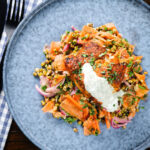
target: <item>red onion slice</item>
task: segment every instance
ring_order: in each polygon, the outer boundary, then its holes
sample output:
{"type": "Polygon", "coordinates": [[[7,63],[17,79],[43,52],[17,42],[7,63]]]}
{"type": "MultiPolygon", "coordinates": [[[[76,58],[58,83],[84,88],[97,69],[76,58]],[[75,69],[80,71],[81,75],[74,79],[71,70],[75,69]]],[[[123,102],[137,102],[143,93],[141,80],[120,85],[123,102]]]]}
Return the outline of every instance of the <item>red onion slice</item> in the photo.
{"type": "Polygon", "coordinates": [[[77,29],[73,26],[71,26],[71,27],[73,31],[77,31],[77,29]]]}
{"type": "Polygon", "coordinates": [[[65,80],[65,77],[60,83],[55,86],[47,88],[45,92],[40,88],[39,89],[38,85],[35,85],[36,90],[42,95],[46,97],[51,97],[57,94],[60,90],[56,88],[61,84],[64,84],[65,80]]]}
{"type": "Polygon", "coordinates": [[[132,120],[130,120],[127,118],[123,119],[116,117],[114,117],[113,120],[117,121],[119,123],[127,123],[131,121],[132,120]]]}
{"type": "Polygon", "coordinates": [[[128,117],[129,118],[121,119],[122,118],[115,117],[111,120],[111,126],[116,129],[125,126],[131,121],[132,117],[128,117]],[[115,121],[117,121],[115,122],[115,121]],[[116,123],[117,122],[117,123],[116,123]]]}
{"type": "Polygon", "coordinates": [[[50,81],[45,77],[47,76],[40,76],[40,84],[41,86],[45,86],[46,85],[48,87],[50,87],[51,83],[50,85],[50,81]]]}
{"type": "Polygon", "coordinates": [[[68,51],[69,47],[69,44],[66,44],[63,49],[63,53],[64,52],[68,51]]]}
{"type": "Polygon", "coordinates": [[[62,115],[64,115],[66,118],[67,115],[65,111],[61,109],[63,108],[60,107],[59,109],[62,115]]]}
{"type": "Polygon", "coordinates": [[[78,88],[76,86],[75,89],[74,88],[70,94],[71,96],[75,94],[77,92],[78,88]]]}
{"type": "Polygon", "coordinates": [[[41,91],[43,90],[39,88],[38,85],[35,85],[36,90],[42,95],[46,97],[51,97],[55,95],[57,93],[47,93],[43,91],[41,91]]]}

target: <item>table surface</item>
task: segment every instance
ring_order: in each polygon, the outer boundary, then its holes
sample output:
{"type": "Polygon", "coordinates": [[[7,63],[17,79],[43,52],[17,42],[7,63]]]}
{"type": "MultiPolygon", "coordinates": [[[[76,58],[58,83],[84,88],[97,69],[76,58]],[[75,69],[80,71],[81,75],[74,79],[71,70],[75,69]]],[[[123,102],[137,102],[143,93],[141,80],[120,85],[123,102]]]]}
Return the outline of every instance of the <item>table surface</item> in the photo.
{"type": "Polygon", "coordinates": [[[30,142],[18,127],[15,122],[16,121],[13,121],[11,126],[9,134],[6,142],[5,149],[6,150],[39,150],[35,145],[30,142]]]}
{"type": "MultiPolygon", "coordinates": [[[[32,142],[27,139],[27,138],[22,132],[17,125],[14,120],[13,120],[9,133],[6,143],[5,148],[5,150],[39,150],[32,142]]],[[[14,28],[12,28],[8,26],[7,25],[6,29],[8,37],[10,38],[14,30],[14,28]]],[[[144,0],[149,4],[150,4],[150,0],[144,0]]],[[[146,149],[149,150],[150,150],[150,148],[146,149]]]]}

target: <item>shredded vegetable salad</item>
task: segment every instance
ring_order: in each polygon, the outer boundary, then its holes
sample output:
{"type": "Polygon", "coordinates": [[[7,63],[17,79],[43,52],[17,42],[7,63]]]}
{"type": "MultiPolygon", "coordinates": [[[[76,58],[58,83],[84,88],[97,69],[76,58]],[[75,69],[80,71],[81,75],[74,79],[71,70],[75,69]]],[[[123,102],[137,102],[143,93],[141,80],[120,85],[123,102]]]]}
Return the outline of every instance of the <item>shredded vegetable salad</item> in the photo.
{"type": "MultiPolygon", "coordinates": [[[[43,105],[42,111],[52,113],[53,117],[57,118],[61,118],[66,122],[70,124],[76,121],[84,128],[84,135],[97,135],[101,133],[100,126],[100,122],[105,124],[108,129],[111,127],[116,128],[126,128],[126,126],[132,119],[142,106],[138,106],[140,101],[145,99],[149,90],[146,84],[145,79],[147,72],[142,71],[141,62],[142,56],[137,56],[133,54],[134,48],[118,31],[113,23],[109,23],[96,28],[91,24],[84,25],[81,31],[72,26],[72,31],[67,31],[61,36],[61,40],[57,42],[52,41],[50,46],[45,46],[44,53],[46,57],[45,61],[41,63],[42,68],[36,68],[33,75],[40,78],[40,86],[36,85],[37,90],[45,99],[41,101],[42,107],[43,105]]],[[[78,128],[74,128],[74,132],[78,132],[78,128]]]]}

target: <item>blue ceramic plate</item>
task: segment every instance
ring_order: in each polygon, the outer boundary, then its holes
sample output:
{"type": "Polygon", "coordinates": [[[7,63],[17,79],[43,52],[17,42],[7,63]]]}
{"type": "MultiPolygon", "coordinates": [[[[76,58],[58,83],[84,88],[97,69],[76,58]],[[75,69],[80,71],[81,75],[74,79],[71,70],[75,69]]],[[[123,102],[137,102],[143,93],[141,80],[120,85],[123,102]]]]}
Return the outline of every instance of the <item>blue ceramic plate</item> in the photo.
{"type": "MultiPolygon", "coordinates": [[[[48,44],[52,41],[60,40],[60,35],[67,30],[70,30],[70,26],[73,25],[79,29],[86,23],[93,22],[95,26],[102,25],[109,22],[113,22],[124,37],[128,39],[130,43],[135,44],[136,48],[135,53],[139,55],[143,55],[144,57],[142,64],[144,70],[150,71],[150,12],[149,8],[143,5],[140,1],[118,0],[58,0],[54,1],[50,0],[40,6],[24,19],[24,20],[17,29],[9,44],[4,65],[4,91],[12,114],[16,122],[27,137],[40,148],[46,150],[96,150],[101,149],[105,150],[112,149],[110,150],[124,149],[143,148],[147,147],[150,142],[150,96],[148,101],[141,103],[145,108],[135,115],[137,116],[127,126],[127,130],[119,129],[117,130],[112,128],[108,131],[105,126],[101,124],[102,133],[98,137],[92,136],[85,137],[83,134],[83,129],[76,124],[70,125],[61,120],[54,119],[50,114],[44,114],[41,110],[40,100],[43,99],[35,89],[35,84],[39,84],[39,80],[33,77],[32,74],[35,68],[40,66],[40,64],[45,58],[42,52],[43,47],[46,43],[48,44]],[[76,125],[79,131],[80,132],[74,133],[72,129],[76,125]]],[[[150,88],[150,79],[148,76],[147,84],[150,88]]]]}

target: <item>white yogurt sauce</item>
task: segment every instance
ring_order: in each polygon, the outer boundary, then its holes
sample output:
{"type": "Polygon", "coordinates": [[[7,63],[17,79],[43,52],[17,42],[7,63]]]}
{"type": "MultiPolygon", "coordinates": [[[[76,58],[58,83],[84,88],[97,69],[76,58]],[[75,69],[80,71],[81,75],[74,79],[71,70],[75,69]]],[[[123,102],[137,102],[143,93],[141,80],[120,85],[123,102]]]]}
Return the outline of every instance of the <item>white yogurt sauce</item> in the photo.
{"type": "Polygon", "coordinates": [[[106,79],[102,77],[97,76],[95,72],[94,72],[92,67],[89,63],[85,63],[82,68],[82,72],[84,75],[84,81],[85,89],[94,97],[100,102],[102,102],[102,106],[107,109],[108,112],[113,112],[117,110],[118,108],[118,97],[119,97],[123,96],[124,92],[121,90],[118,92],[114,92],[114,88],[108,83],[107,79],[106,79]]]}

